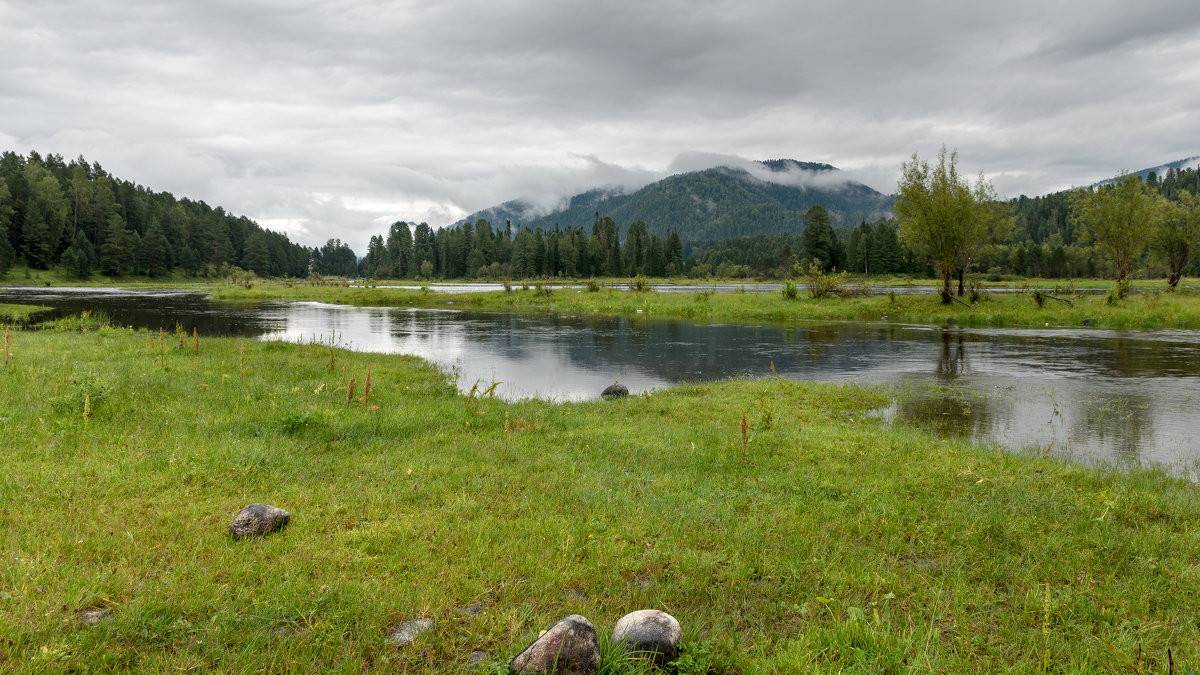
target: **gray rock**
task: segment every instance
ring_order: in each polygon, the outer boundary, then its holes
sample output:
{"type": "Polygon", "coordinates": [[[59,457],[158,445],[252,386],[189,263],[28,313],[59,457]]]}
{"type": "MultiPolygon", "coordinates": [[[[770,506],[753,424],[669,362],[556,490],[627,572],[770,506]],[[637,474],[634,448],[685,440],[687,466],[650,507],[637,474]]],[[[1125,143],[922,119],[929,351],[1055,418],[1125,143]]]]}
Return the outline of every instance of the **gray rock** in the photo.
{"type": "Polygon", "coordinates": [[[286,526],[290,519],[290,514],[285,510],[265,504],[255,503],[245,507],[236,514],[229,528],[230,533],[236,538],[257,535],[263,535],[286,526]]]}
{"type": "Polygon", "coordinates": [[[629,395],[629,391],[627,387],[619,383],[615,383],[604,389],[601,394],[602,398],[606,399],[621,398],[629,395]]]}
{"type": "Polygon", "coordinates": [[[660,610],[644,609],[627,614],[619,620],[614,627],[612,635],[612,644],[623,644],[630,653],[651,657],[660,666],[674,660],[678,655],[678,647],[681,636],[681,627],[677,620],[669,614],[660,610]]]}
{"type": "Polygon", "coordinates": [[[457,611],[461,614],[471,617],[473,617],[483,613],[485,607],[477,604],[460,608],[457,611]]]}
{"type": "Polygon", "coordinates": [[[79,623],[90,626],[99,624],[102,621],[111,617],[111,613],[108,609],[96,607],[82,609],[78,611],[78,617],[79,623]]]}
{"type": "Polygon", "coordinates": [[[598,671],[600,660],[599,642],[594,626],[584,616],[570,615],[559,621],[513,659],[510,666],[514,673],[553,673],[565,675],[589,675],[598,671]]]}
{"type": "Polygon", "coordinates": [[[477,650],[470,653],[466,664],[468,669],[472,669],[476,668],[489,657],[486,651],[477,650]]]}
{"type": "Polygon", "coordinates": [[[577,601],[585,601],[589,598],[585,593],[568,588],[561,589],[561,595],[568,600],[577,601]]]}
{"type": "Polygon", "coordinates": [[[390,633],[387,639],[388,644],[398,647],[404,647],[412,643],[420,635],[431,630],[434,626],[434,621],[431,619],[417,619],[403,622],[390,633]]]}

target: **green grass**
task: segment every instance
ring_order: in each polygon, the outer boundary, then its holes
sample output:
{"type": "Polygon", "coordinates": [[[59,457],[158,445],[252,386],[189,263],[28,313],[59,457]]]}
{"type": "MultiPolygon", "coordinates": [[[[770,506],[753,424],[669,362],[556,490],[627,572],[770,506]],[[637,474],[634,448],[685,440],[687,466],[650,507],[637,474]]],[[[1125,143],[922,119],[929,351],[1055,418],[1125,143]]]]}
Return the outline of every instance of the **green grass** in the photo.
{"type": "MultiPolygon", "coordinates": [[[[885,390],[769,380],[678,387],[644,397],[570,404],[464,399],[431,367],[413,358],[332,351],[327,346],[201,338],[197,357],[191,341],[72,320],[55,330],[14,334],[12,363],[0,371],[0,463],[0,671],[139,670],[455,672],[475,648],[489,652],[494,672],[561,616],[581,612],[605,638],[621,614],[648,606],[669,611],[682,623],[688,672],[902,671],[1165,672],[1170,648],[1177,668],[1200,663],[1196,599],[1200,593],[1200,506],[1195,486],[1153,470],[1121,473],[969,446],[906,427],[889,428],[866,414],[889,400],[885,390]],[[235,541],[225,532],[235,512],[250,502],[272,503],[293,513],[289,527],[266,538],[235,541]],[[435,619],[436,628],[402,650],[384,643],[390,628],[418,616],[435,619]],[[348,403],[343,366],[360,396],[370,367],[374,408],[348,403]],[[83,609],[109,611],[97,625],[80,623],[83,609]],[[483,605],[473,618],[458,610],[483,605]]],[[[605,645],[605,673],[638,672],[639,666],[605,645]]]]}
{"type": "Polygon", "coordinates": [[[1071,305],[1048,298],[1040,308],[1029,293],[984,293],[978,303],[943,305],[936,295],[931,294],[810,299],[801,288],[799,299],[785,299],[782,293],[640,293],[608,289],[590,293],[583,289],[558,289],[548,293],[535,288],[463,294],[447,294],[398,289],[345,287],[338,285],[258,283],[249,289],[231,284],[212,287],[213,297],[228,300],[313,300],[361,306],[409,306],[574,314],[639,315],[709,321],[782,322],[809,320],[885,321],[907,323],[1003,327],[1080,326],[1086,318],[1093,327],[1124,329],[1200,328],[1200,293],[1188,289],[1170,293],[1159,290],[1139,290],[1122,301],[1109,305],[1103,295],[1061,294],[1071,305]]]}
{"type": "Polygon", "coordinates": [[[12,322],[22,322],[27,321],[36,314],[47,309],[45,306],[39,306],[16,304],[6,304],[0,303],[0,323],[6,324],[12,322]]]}

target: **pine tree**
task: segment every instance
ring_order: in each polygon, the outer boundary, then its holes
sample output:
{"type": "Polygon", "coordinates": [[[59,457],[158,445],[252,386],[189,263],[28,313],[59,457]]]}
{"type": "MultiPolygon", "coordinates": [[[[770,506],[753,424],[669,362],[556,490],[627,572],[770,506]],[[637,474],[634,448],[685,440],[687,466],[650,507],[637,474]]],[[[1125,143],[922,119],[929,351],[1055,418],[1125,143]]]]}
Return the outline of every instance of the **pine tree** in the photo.
{"type": "Polygon", "coordinates": [[[390,260],[392,260],[394,265],[388,276],[399,278],[411,277],[410,266],[410,261],[412,257],[413,243],[413,237],[407,222],[399,221],[391,225],[386,242],[390,260]]]}
{"type": "Polygon", "coordinates": [[[839,262],[836,236],[832,229],[828,212],[819,205],[813,205],[805,215],[805,227],[801,238],[805,256],[808,260],[815,261],[825,271],[829,271],[839,262]]]}
{"type": "Polygon", "coordinates": [[[23,252],[30,267],[46,270],[59,250],[58,246],[66,225],[68,214],[68,205],[58,181],[45,167],[38,163],[27,163],[23,172],[29,191],[22,227],[23,252]]]}
{"type": "MultiPolygon", "coordinates": [[[[256,275],[266,277],[269,273],[269,252],[265,233],[259,230],[252,233],[246,240],[245,252],[240,265],[245,269],[253,271],[256,275]]],[[[145,245],[149,246],[149,234],[145,245]]],[[[150,276],[154,276],[153,271],[150,276]]]]}
{"type": "Polygon", "coordinates": [[[12,203],[12,198],[5,178],[0,177],[0,275],[5,275],[15,262],[16,252],[9,239],[9,227],[15,213],[12,203]]]}
{"type": "Polygon", "coordinates": [[[71,246],[63,253],[61,261],[68,273],[77,278],[82,279],[88,279],[97,263],[97,255],[92,244],[84,231],[81,229],[76,231],[75,239],[71,246]]]}

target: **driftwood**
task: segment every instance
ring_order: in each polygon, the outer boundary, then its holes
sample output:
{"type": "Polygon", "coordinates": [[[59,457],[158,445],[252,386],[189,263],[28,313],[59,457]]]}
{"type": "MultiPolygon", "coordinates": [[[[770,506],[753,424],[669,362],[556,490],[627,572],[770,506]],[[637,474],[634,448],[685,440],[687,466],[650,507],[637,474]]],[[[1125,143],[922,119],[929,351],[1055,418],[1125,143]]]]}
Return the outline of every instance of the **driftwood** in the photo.
{"type": "Polygon", "coordinates": [[[970,309],[975,309],[972,305],[967,303],[963,301],[954,295],[952,293],[949,297],[956,302],[970,309]]]}
{"type": "Polygon", "coordinates": [[[1073,307],[1074,305],[1073,301],[1063,298],[1057,297],[1043,292],[1043,296],[1066,304],[1069,306],[1073,307]]]}

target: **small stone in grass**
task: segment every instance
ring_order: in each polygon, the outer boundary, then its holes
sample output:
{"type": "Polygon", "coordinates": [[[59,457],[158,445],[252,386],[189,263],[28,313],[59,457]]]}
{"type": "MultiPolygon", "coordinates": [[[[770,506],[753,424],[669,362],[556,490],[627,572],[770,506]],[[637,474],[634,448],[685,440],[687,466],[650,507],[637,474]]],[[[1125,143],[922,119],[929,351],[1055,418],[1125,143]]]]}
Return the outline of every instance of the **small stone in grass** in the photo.
{"type": "Polygon", "coordinates": [[[290,521],[290,514],[285,510],[266,504],[255,503],[242,508],[235,516],[229,528],[230,533],[236,538],[250,536],[263,535],[282,528],[290,521]]]}
{"type": "Polygon", "coordinates": [[[409,645],[420,635],[432,629],[435,622],[431,619],[416,619],[403,622],[390,633],[387,642],[392,645],[398,647],[403,647],[409,645]]]}

